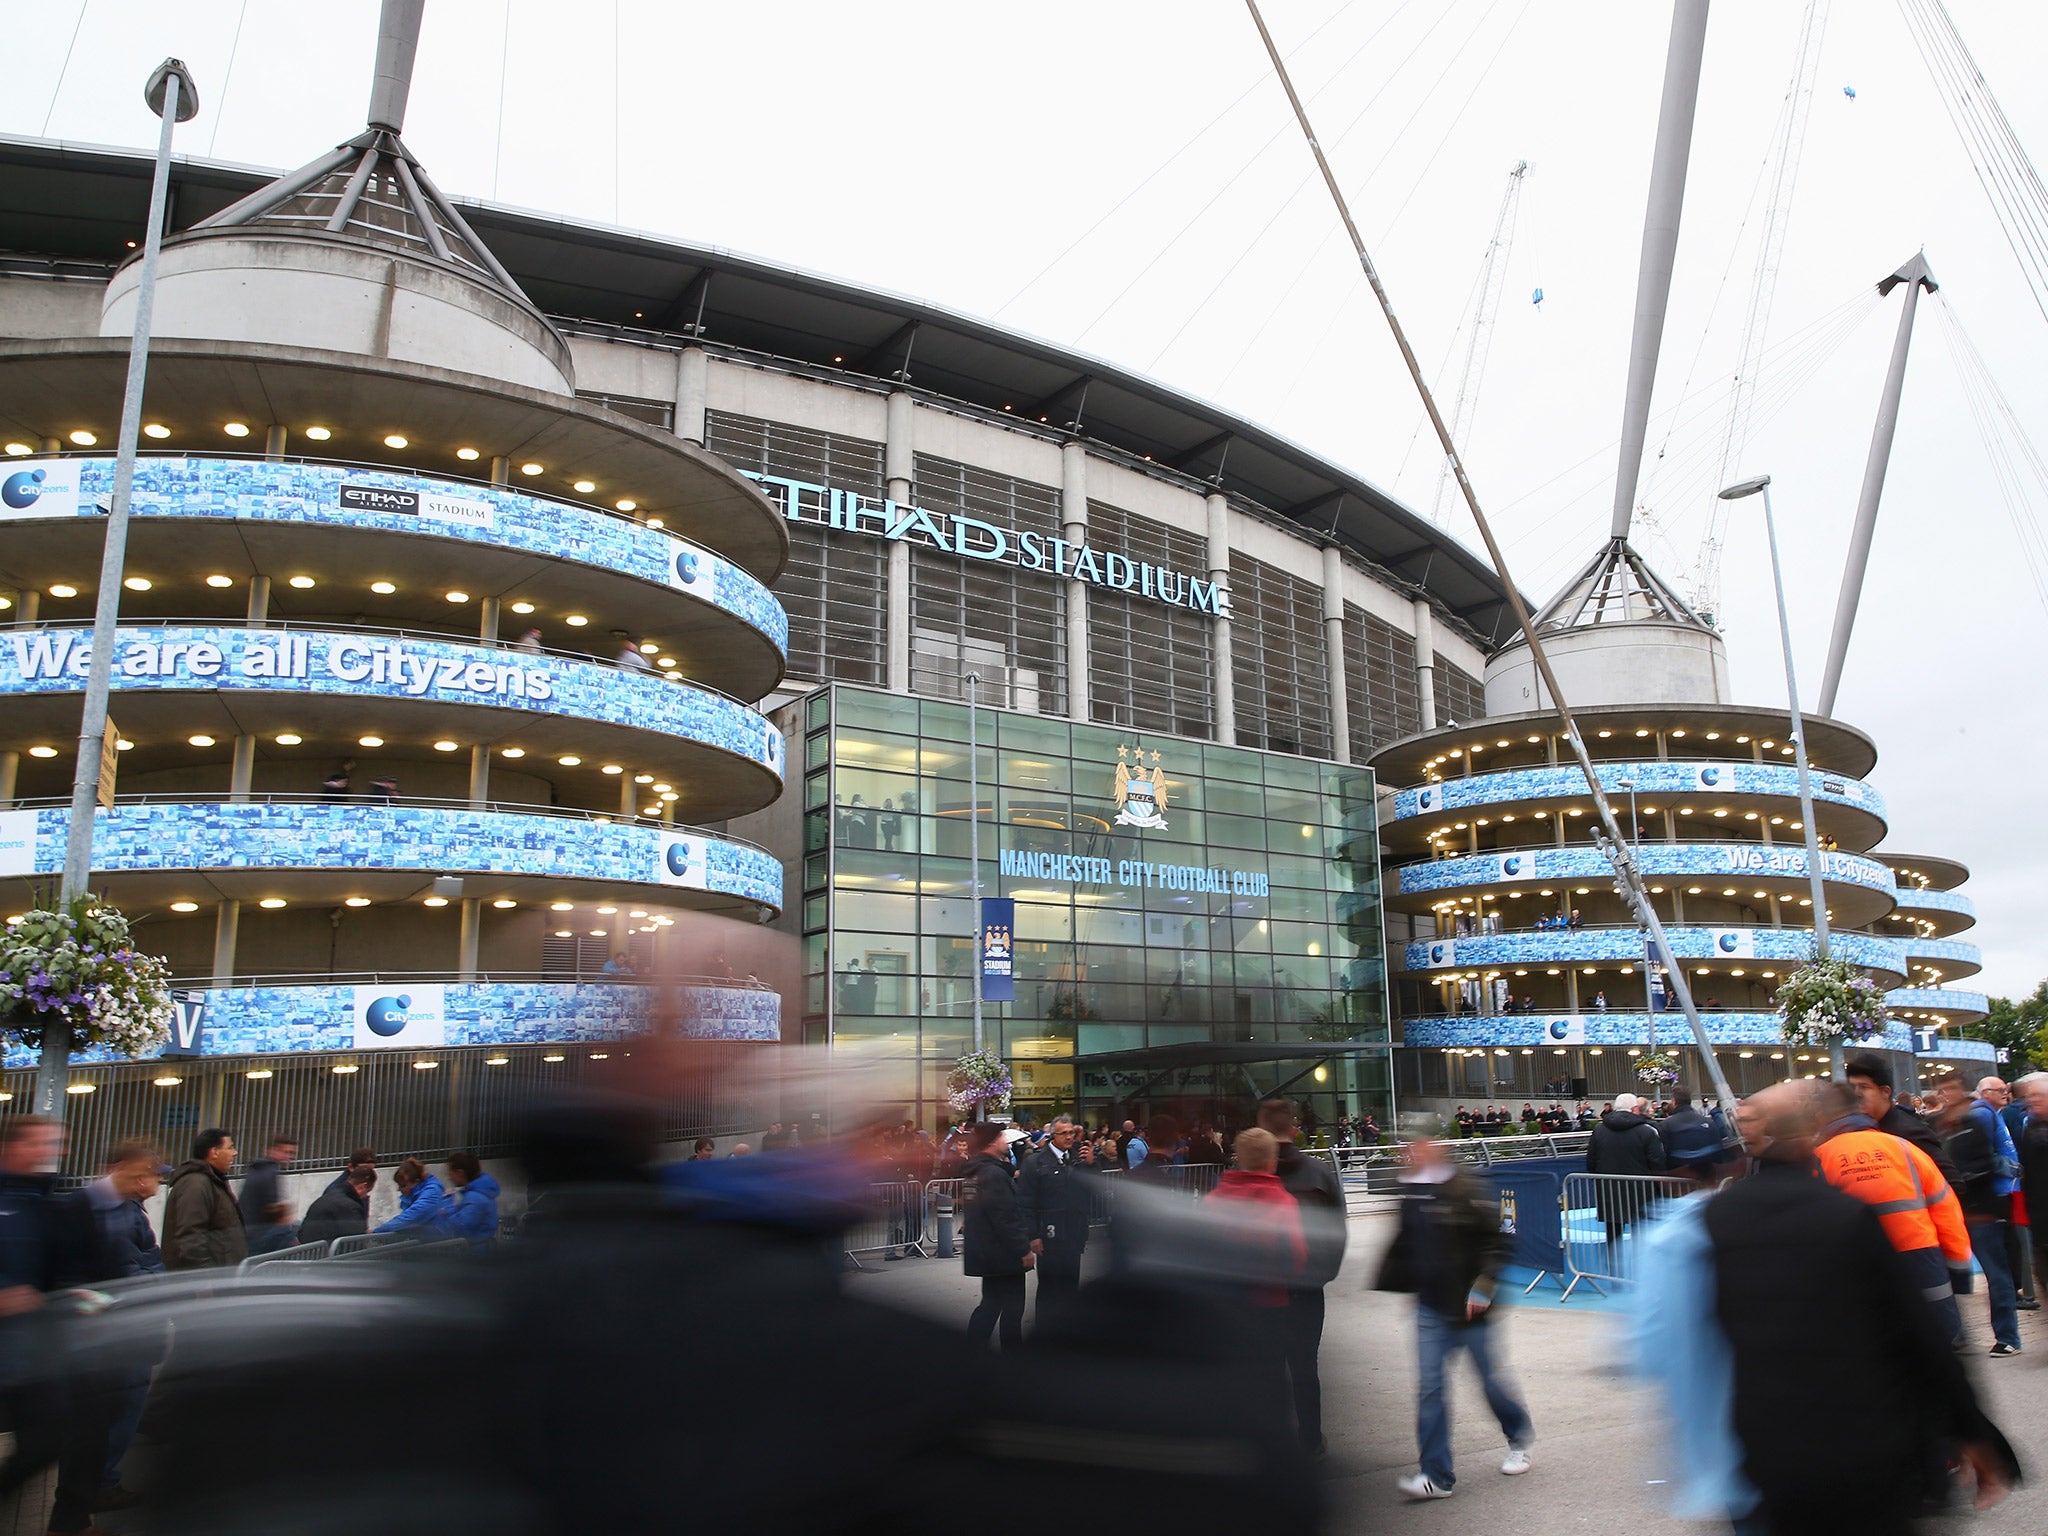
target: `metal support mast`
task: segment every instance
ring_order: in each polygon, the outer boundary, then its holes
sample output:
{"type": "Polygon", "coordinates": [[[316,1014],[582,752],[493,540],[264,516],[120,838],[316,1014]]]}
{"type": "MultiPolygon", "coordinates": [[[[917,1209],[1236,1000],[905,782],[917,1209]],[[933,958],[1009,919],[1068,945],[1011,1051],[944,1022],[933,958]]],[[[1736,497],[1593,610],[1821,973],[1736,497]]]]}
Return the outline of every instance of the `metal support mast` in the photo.
{"type": "Polygon", "coordinates": [[[1939,286],[1927,265],[1923,251],[1878,284],[1879,295],[1887,295],[1902,283],[1907,289],[1875,423],[1850,542],[1818,704],[1821,716],[1832,716],[1873,539],[1875,522],[1897,422],[1905,370],[1920,291],[1935,292],[1939,286]]]}
{"type": "MultiPolygon", "coordinates": [[[[1503,553],[1463,465],[1450,430],[1439,409],[1280,54],[1254,0],[1247,0],[1248,8],[1368,282],[1380,306],[1478,530],[1567,739],[1585,777],[1604,833],[1599,842],[1616,871],[1617,885],[1651,935],[1721,1102],[1732,1103],[1735,1096],[1720,1068],[1687,981],[1652,905],[1629,840],[1624,837],[1527,607],[1511,577],[1503,553]]],[[[1658,175],[1669,173],[1668,139],[1680,142],[1676,171],[1681,190],[1707,12],[1707,0],[1677,0],[1658,141],[1658,175]],[[1686,119],[1680,129],[1668,121],[1676,103],[1686,119]],[[1690,78],[1674,83],[1673,74],[1690,78]]],[[[1670,241],[1659,240],[1666,265],[1655,287],[1668,296],[1678,210],[1676,197],[1662,198],[1654,181],[1650,205],[1653,221],[1667,204],[1670,241]]],[[[1633,463],[1623,448],[1628,493],[1617,492],[1621,537],[1626,535],[1626,517],[1641,456],[1643,430],[1637,429],[1633,463]]],[[[1644,353],[1639,335],[1631,368],[1631,392],[1636,388],[1635,363],[1644,353]]],[[[1653,234],[1645,230],[1645,266],[1649,264],[1653,234]]],[[[1647,421],[1648,380],[1641,389],[1647,421]]],[[[1653,372],[1656,345],[1647,349],[1653,372]]],[[[1661,332],[1661,301],[1654,316],[1661,332]]],[[[1645,308],[1639,295],[1638,328],[1645,308]]]]}

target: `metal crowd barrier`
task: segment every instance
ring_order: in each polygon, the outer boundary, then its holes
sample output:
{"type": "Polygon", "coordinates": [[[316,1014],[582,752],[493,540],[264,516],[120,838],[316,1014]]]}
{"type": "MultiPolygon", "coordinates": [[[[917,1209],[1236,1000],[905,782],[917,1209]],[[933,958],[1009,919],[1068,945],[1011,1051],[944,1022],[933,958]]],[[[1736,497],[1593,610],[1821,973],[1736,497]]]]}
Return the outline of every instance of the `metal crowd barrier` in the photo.
{"type": "Polygon", "coordinates": [[[1567,1298],[1582,1280],[1605,1296],[1607,1284],[1628,1284],[1638,1277],[1644,1226],[1653,1219],[1656,1205],[1681,1197],[1698,1187],[1685,1177],[1641,1176],[1574,1173],[1566,1176],[1562,1193],[1564,1262],[1572,1278],[1563,1291],[1567,1298]]]}
{"type": "Polygon", "coordinates": [[[314,1261],[329,1257],[329,1244],[325,1239],[246,1258],[237,1267],[237,1274],[247,1274],[258,1267],[274,1263],[314,1261]]]}
{"type": "Polygon", "coordinates": [[[1166,1187],[1195,1198],[1200,1198],[1216,1188],[1224,1171],[1224,1164],[1170,1165],[1164,1169],[1166,1187]]]}
{"type": "Polygon", "coordinates": [[[407,1233],[371,1232],[346,1236],[333,1240],[328,1257],[339,1259],[345,1257],[360,1256],[378,1249],[408,1242],[412,1240],[407,1233]]]}
{"type": "Polygon", "coordinates": [[[847,1231],[843,1253],[856,1269],[860,1268],[859,1255],[881,1252],[902,1256],[925,1256],[927,1195],[925,1185],[913,1181],[869,1185],[869,1211],[847,1231]]]}

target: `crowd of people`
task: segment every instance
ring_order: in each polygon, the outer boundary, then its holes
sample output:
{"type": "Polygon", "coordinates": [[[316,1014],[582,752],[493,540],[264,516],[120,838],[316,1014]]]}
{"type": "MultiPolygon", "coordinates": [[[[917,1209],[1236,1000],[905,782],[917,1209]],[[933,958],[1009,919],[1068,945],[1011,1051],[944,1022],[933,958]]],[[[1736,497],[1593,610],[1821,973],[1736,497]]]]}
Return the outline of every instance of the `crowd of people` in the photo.
{"type": "Polygon", "coordinates": [[[498,1181],[468,1152],[450,1153],[438,1177],[416,1157],[403,1158],[394,1171],[400,1210],[372,1229],[369,1196],[380,1178],[373,1149],[359,1150],[296,1219],[283,1182],[300,1150],[291,1134],[274,1134],[235,1187],[228,1177],[239,1155],[231,1133],[212,1127],[194,1137],[187,1161],[169,1169],[154,1145],[136,1138],[110,1148],[101,1175],[78,1190],[60,1191],[56,1180],[67,1142],[64,1125],[37,1116],[0,1116],[0,1399],[16,1436],[16,1452],[0,1470],[0,1504],[54,1462],[59,1476],[49,1531],[67,1533],[92,1530],[91,1515],[135,1502],[119,1474],[146,1410],[153,1368],[54,1381],[39,1379],[16,1357],[29,1341],[18,1321],[34,1317],[52,1295],[148,1276],[221,1269],[288,1247],[377,1231],[423,1241],[458,1240],[485,1251],[499,1236],[498,1181]],[[159,1238],[146,1207],[166,1185],[159,1238]]]}

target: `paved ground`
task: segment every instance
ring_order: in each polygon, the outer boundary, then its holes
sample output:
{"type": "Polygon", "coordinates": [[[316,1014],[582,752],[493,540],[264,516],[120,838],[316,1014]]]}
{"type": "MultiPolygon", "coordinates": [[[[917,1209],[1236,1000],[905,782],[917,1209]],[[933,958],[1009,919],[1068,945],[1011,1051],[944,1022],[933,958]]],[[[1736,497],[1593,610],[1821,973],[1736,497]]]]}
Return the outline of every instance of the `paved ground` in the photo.
{"type": "MultiPolygon", "coordinates": [[[[1390,1216],[1353,1217],[1351,1249],[1343,1272],[1330,1288],[1322,1364],[1334,1532],[1391,1530],[1466,1535],[1475,1530],[1539,1530],[1550,1533],[1726,1530],[1668,1518],[1661,1493],[1655,1395],[1627,1375],[1621,1356],[1625,1325],[1614,1311],[1583,1309],[1579,1300],[1517,1305],[1504,1322],[1505,1355],[1537,1425],[1535,1468],[1518,1479],[1499,1475],[1502,1439],[1462,1361],[1452,1379],[1453,1442],[1459,1477],[1455,1498],[1427,1505],[1409,1505],[1394,1487],[1396,1477],[1414,1470],[1412,1302],[1365,1289],[1393,1226],[1390,1216]]],[[[1971,1362],[1996,1417],[2042,1481],[1975,1522],[1944,1523],[1946,1528],[2010,1536],[2048,1531],[2048,1325],[2041,1314],[2022,1314],[2027,1354],[2015,1360],[1971,1362]]],[[[952,1321],[963,1322],[979,1290],[954,1261],[866,1262],[847,1282],[857,1296],[952,1321]]],[[[1982,1293],[1963,1303],[1973,1335],[1990,1344],[1982,1293]]]]}

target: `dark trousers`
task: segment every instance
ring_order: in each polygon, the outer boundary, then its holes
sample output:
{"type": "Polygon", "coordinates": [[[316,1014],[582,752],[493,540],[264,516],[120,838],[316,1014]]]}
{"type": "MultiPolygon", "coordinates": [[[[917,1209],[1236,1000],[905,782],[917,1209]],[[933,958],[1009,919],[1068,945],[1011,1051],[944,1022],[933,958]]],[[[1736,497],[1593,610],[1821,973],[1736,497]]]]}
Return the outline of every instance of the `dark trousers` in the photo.
{"type": "Polygon", "coordinates": [[[0,1410],[16,1435],[16,1452],[0,1472],[0,1508],[16,1498],[27,1484],[54,1461],[58,1469],[58,1483],[47,1529],[53,1532],[83,1531],[90,1523],[91,1506],[99,1491],[114,1403],[108,1378],[87,1376],[60,1383],[36,1382],[7,1392],[0,1410]]]}
{"type": "Polygon", "coordinates": [[[2030,1236],[2031,1228],[2008,1222],[2006,1226],[2006,1248],[2009,1270],[2020,1298],[2030,1300],[2035,1299],[2034,1272],[2030,1264],[2031,1243],[2030,1236]]]}
{"type": "Polygon", "coordinates": [[[1318,1356],[1325,1320],[1325,1294],[1321,1287],[1291,1289],[1285,1315],[1285,1353],[1298,1436],[1301,1444],[1312,1449],[1323,1441],[1318,1356]]]}
{"type": "Polygon", "coordinates": [[[1022,1325],[1026,1296],[1026,1272],[1020,1271],[1013,1274],[982,1277],[982,1298],[968,1321],[968,1337],[975,1345],[985,1347],[992,1334],[999,1332],[1000,1347],[1005,1354],[1014,1353],[1022,1347],[1022,1325]]]}
{"type": "Polygon", "coordinates": [[[1914,1536],[1916,1507],[1909,1494],[1882,1501],[1859,1501],[1846,1505],[1825,1488],[1806,1488],[1765,1493],[1758,1513],[1769,1536],[1914,1536]]]}
{"type": "Polygon", "coordinates": [[[1078,1293],[1081,1279],[1082,1249],[1077,1246],[1049,1244],[1038,1257],[1035,1267],[1038,1278],[1035,1324],[1041,1328],[1046,1324],[1049,1312],[1055,1315],[1078,1293]]]}

